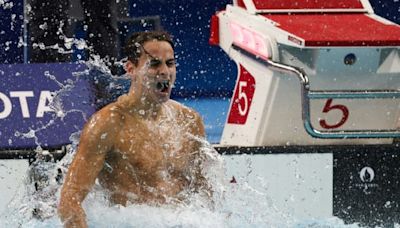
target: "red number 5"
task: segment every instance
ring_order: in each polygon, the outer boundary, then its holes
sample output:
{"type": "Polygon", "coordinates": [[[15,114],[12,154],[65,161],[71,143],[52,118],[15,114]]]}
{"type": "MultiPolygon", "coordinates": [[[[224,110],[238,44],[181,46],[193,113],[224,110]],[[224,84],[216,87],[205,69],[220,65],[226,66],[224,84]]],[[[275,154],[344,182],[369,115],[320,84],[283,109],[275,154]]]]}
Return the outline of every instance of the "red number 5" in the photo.
{"type": "Polygon", "coordinates": [[[343,105],[338,104],[336,105],[332,105],[332,98],[331,98],[329,99],[328,99],[323,109],[323,113],[327,113],[332,110],[340,110],[342,113],[342,117],[340,121],[338,123],[330,125],[323,119],[322,118],[319,122],[321,127],[327,129],[331,129],[338,128],[344,124],[347,120],[349,116],[349,111],[347,107],[343,105]]]}

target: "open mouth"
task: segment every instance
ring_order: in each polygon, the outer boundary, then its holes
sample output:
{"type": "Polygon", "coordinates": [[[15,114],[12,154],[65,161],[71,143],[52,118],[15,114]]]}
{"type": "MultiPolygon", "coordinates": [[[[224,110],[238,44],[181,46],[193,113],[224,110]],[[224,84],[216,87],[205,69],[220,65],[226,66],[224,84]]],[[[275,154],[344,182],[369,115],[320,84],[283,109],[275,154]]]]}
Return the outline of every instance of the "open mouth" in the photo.
{"type": "Polygon", "coordinates": [[[163,80],[165,81],[161,81],[157,82],[156,86],[157,90],[158,90],[163,93],[169,92],[168,91],[170,86],[169,81],[170,80],[163,80]]]}

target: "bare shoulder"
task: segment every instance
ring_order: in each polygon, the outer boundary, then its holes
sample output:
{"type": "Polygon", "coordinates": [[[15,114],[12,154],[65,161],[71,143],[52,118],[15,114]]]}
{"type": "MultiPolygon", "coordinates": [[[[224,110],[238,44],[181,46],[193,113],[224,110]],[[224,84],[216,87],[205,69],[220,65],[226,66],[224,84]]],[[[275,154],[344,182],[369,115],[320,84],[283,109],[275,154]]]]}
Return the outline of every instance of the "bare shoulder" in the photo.
{"type": "Polygon", "coordinates": [[[119,127],[123,125],[124,115],[122,110],[119,106],[118,103],[114,102],[104,107],[92,115],[85,127],[86,129],[91,131],[93,133],[109,131],[118,131],[119,127]]]}
{"type": "Polygon", "coordinates": [[[181,103],[178,102],[173,100],[169,100],[167,103],[171,106],[175,108],[180,115],[181,113],[182,118],[186,119],[187,120],[201,120],[201,117],[199,113],[193,109],[186,106],[181,103]]]}
{"type": "Polygon", "coordinates": [[[191,126],[192,130],[193,133],[200,136],[204,136],[204,124],[201,116],[198,112],[193,109],[186,106],[178,102],[173,100],[168,100],[167,104],[173,107],[178,113],[179,118],[181,122],[186,123],[187,123],[191,126]]]}

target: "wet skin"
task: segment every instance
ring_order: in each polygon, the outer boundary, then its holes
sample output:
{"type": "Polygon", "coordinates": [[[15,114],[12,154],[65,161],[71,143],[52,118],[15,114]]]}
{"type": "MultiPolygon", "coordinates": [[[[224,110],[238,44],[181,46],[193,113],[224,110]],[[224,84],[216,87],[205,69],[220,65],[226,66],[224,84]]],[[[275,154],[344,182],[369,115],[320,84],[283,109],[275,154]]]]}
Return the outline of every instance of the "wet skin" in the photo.
{"type": "Polygon", "coordinates": [[[188,197],[191,193],[200,192],[211,194],[204,177],[201,174],[200,166],[201,162],[200,143],[196,137],[204,139],[204,126],[198,113],[176,102],[169,99],[172,85],[175,80],[176,70],[173,50],[169,43],[164,41],[147,41],[143,46],[146,53],[142,54],[137,64],[127,61],[126,70],[131,77],[131,88],[128,94],[122,96],[115,102],[105,107],[93,115],[82,131],[79,146],[65,178],[58,211],[61,219],[66,227],[86,227],[86,220],[84,211],[81,204],[98,177],[99,182],[108,192],[112,203],[124,205],[131,203],[161,204],[168,203],[178,203],[188,197]]]}

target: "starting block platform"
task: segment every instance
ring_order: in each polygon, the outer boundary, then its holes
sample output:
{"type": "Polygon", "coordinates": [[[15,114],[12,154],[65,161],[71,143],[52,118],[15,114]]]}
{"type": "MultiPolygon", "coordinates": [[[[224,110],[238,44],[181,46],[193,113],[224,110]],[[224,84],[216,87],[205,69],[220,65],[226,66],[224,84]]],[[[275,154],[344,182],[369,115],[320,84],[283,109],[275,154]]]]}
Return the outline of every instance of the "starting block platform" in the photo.
{"type": "Polygon", "coordinates": [[[374,14],[368,1],[317,1],[313,4],[301,0],[295,8],[288,8],[293,4],[270,1],[238,1],[233,5],[228,5],[225,11],[221,11],[212,18],[210,42],[221,47],[237,63],[239,75],[227,122],[222,138],[221,143],[227,145],[257,146],[294,144],[299,145],[360,144],[390,143],[392,138],[399,137],[399,111],[400,59],[399,55],[400,35],[400,27],[393,23],[374,14]]]}

